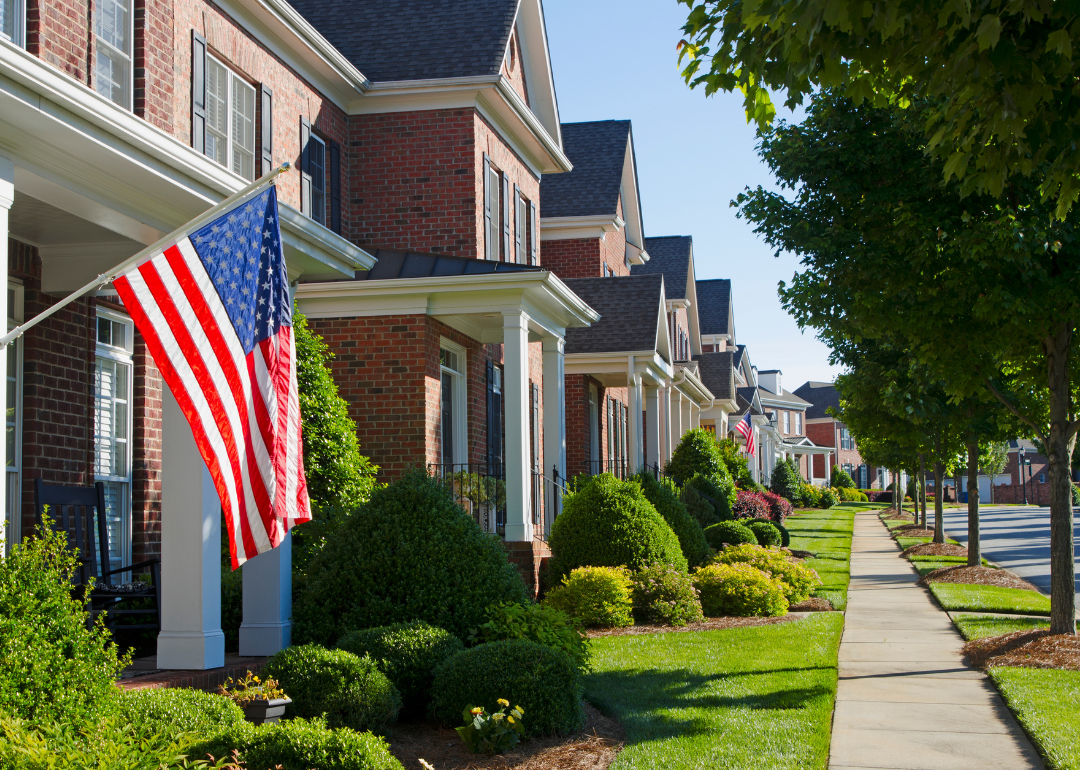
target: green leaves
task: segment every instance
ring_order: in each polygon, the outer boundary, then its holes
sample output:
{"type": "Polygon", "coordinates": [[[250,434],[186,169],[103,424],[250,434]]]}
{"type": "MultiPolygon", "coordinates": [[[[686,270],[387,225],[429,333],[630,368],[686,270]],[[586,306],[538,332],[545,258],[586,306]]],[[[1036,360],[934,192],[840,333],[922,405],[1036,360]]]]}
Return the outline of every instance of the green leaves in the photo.
{"type": "Polygon", "coordinates": [[[1001,21],[999,17],[995,15],[987,15],[982,18],[976,33],[976,39],[978,43],[979,50],[982,51],[993,48],[996,46],[1000,38],[1002,27],[1001,21]]]}
{"type": "Polygon", "coordinates": [[[1051,32],[1047,37],[1046,48],[1046,52],[1053,52],[1071,60],[1072,56],[1072,48],[1070,36],[1066,29],[1061,29],[1051,32]]]}

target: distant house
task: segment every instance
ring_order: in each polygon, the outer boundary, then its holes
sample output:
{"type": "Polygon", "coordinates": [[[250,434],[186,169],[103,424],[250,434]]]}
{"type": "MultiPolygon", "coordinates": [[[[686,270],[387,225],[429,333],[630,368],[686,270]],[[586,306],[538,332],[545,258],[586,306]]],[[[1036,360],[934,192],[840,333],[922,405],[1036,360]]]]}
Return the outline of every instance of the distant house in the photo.
{"type": "Polygon", "coordinates": [[[831,479],[833,467],[838,466],[851,476],[859,489],[886,487],[876,467],[866,464],[859,453],[855,440],[846,426],[827,411],[831,408],[837,410],[840,405],[840,396],[834,383],[809,381],[794,391],[795,395],[810,404],[805,410],[806,436],[819,446],[833,447],[835,451],[831,458],[815,457],[813,476],[831,479]]]}

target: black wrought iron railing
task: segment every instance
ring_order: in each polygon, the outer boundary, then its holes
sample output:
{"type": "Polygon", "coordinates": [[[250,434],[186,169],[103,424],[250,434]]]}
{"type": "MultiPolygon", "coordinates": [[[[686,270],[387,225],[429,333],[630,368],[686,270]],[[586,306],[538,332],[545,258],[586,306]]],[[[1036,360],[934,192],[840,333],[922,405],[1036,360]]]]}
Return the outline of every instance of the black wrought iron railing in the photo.
{"type": "Polygon", "coordinates": [[[504,536],[505,532],[507,505],[506,495],[505,466],[500,463],[472,463],[468,464],[429,464],[429,473],[443,482],[452,493],[455,499],[474,519],[483,531],[504,536]]]}
{"type": "Polygon", "coordinates": [[[602,459],[598,460],[588,460],[584,461],[581,473],[588,476],[599,475],[605,473],[610,473],[621,479],[627,479],[632,473],[631,467],[629,461],[624,459],[602,459]]]}

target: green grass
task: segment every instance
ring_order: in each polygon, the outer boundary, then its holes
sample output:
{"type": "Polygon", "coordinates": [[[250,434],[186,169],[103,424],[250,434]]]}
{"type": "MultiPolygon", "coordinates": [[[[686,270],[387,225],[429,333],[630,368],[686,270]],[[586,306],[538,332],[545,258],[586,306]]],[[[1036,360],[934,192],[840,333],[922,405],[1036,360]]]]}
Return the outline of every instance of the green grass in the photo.
{"type": "Polygon", "coordinates": [[[972,615],[962,614],[954,616],[954,623],[967,641],[1006,634],[1017,631],[1031,631],[1045,628],[1049,628],[1049,621],[1039,618],[1015,618],[986,615],[972,615]]]}
{"type": "Polygon", "coordinates": [[[866,509],[866,504],[850,504],[788,517],[785,525],[791,537],[790,548],[815,553],[815,558],[807,559],[806,564],[817,571],[824,584],[812,595],[829,600],[836,610],[846,609],[847,590],[850,579],[850,555],[855,512],[866,509]]]}
{"type": "MultiPolygon", "coordinates": [[[[967,564],[967,557],[933,556],[917,556],[909,560],[922,577],[935,570],[950,567],[963,566],[967,564]]],[[[982,565],[988,567],[992,566],[983,558],[982,565]]]]}
{"type": "Polygon", "coordinates": [[[602,711],[619,719],[626,731],[627,743],[611,770],[671,770],[709,768],[766,768],[770,770],[821,769],[827,768],[832,714],[837,684],[837,656],[844,618],[838,613],[816,613],[803,620],[783,624],[712,631],[604,637],[592,641],[594,672],[586,678],[586,697],[602,711]]]}
{"type": "MultiPolygon", "coordinates": [[[[897,536],[896,541],[902,550],[905,550],[913,545],[929,543],[933,541],[933,537],[913,537],[897,536]]],[[[954,545],[959,545],[957,540],[950,538],[946,538],[946,543],[954,545]]]]}
{"type": "Polygon", "coordinates": [[[952,611],[958,610],[967,611],[1050,615],[1050,599],[1037,591],[982,585],[947,583],[931,583],[930,590],[945,609],[952,611]]]}
{"type": "Polygon", "coordinates": [[[1080,701],[1080,671],[1005,667],[992,667],[989,673],[1009,705],[1031,737],[1036,741],[1055,770],[1080,770],[1080,721],[1077,717],[1077,705],[1080,701]]]}

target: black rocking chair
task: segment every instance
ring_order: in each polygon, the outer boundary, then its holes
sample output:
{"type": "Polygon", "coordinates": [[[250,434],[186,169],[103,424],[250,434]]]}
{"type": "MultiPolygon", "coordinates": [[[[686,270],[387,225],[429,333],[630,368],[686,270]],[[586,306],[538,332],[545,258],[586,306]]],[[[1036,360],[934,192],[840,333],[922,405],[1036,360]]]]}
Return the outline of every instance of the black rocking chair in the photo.
{"type": "Polygon", "coordinates": [[[105,512],[104,484],[100,481],[92,487],[77,487],[45,484],[39,477],[34,483],[36,520],[40,523],[46,507],[54,530],[67,534],[70,546],[78,551],[80,565],[78,585],[86,585],[91,577],[96,577],[95,586],[88,596],[91,620],[101,613],[105,612],[105,626],[114,632],[148,630],[160,631],[160,559],[152,559],[109,570],[109,535],[105,512]],[[142,581],[123,583],[114,582],[116,575],[145,569],[149,573],[150,583],[142,581]],[[115,606],[127,599],[150,599],[153,606],[140,609],[119,609],[115,606]],[[117,624],[117,619],[135,616],[146,622],[117,624]]]}

